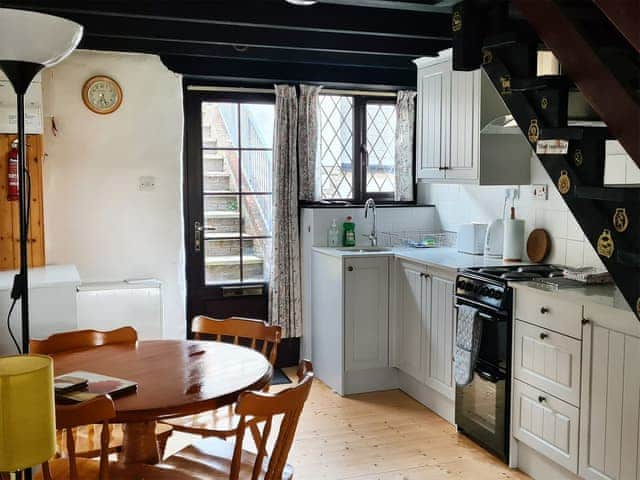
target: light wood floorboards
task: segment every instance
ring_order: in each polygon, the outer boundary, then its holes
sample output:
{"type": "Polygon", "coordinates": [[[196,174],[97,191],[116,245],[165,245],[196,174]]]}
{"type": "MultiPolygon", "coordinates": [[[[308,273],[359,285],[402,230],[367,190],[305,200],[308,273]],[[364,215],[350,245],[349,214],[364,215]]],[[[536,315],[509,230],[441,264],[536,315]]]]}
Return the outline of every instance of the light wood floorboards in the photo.
{"type": "MultiPolygon", "coordinates": [[[[483,480],[529,479],[529,477],[508,467],[464,436],[457,434],[454,427],[399,390],[362,394],[344,398],[335,394],[319,381],[315,381],[311,394],[303,413],[289,461],[295,468],[295,479],[300,480],[339,480],[343,479],[364,480],[443,480],[460,479],[483,480]]],[[[172,454],[191,440],[187,435],[175,434],[169,441],[167,453],[172,454]]],[[[284,387],[273,387],[273,392],[284,387]]]]}

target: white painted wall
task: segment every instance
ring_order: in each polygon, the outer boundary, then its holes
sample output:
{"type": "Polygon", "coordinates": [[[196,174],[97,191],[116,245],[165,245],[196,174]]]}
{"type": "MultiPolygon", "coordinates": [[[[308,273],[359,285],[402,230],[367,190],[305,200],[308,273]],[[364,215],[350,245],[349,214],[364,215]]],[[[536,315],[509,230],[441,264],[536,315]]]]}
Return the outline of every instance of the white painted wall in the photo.
{"type": "Polygon", "coordinates": [[[182,205],[182,163],[183,117],[181,78],[167,69],[156,56],[146,55],[78,51],[59,65],[43,73],[46,157],[44,171],[45,226],[47,263],[69,263],[77,266],[83,282],[114,281],[131,278],[154,277],[163,281],[164,336],[181,338],[185,336],[185,292],[182,205]],[[123,105],[115,113],[105,116],[94,114],[84,106],[80,91],[86,79],[99,74],[109,75],[119,82],[123,90],[123,105]],[[137,189],[139,176],[156,176],[156,189],[145,193],[137,189]],[[53,136],[50,116],[54,116],[59,132],[53,136]]]}
{"type": "MultiPolygon", "coordinates": [[[[582,232],[578,224],[537,157],[533,154],[531,162],[531,184],[546,184],[549,192],[548,200],[536,200],[532,198],[532,185],[522,186],[520,190],[520,199],[516,203],[517,217],[525,220],[525,239],[534,228],[545,228],[552,238],[552,249],[546,262],[577,267],[584,266],[596,266],[604,269],[602,262],[582,232]]],[[[475,221],[488,223],[502,215],[505,187],[485,187],[470,185],[460,185],[420,184],[418,197],[421,202],[435,204],[437,212],[437,219],[442,229],[456,231],[460,224],[475,221]]]]}

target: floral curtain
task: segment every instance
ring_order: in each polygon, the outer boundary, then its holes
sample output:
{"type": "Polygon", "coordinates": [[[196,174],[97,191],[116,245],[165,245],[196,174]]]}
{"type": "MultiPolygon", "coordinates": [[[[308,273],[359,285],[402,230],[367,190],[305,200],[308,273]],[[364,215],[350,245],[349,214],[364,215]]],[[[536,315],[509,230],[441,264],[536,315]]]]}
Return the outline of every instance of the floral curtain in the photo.
{"type": "Polygon", "coordinates": [[[283,330],[283,337],[300,337],[302,333],[301,292],[301,267],[299,243],[298,200],[297,135],[298,107],[295,87],[284,85],[275,85],[276,102],[275,113],[273,192],[273,261],[270,274],[270,316],[272,324],[281,326],[283,330]]]}
{"type": "Polygon", "coordinates": [[[298,121],[298,148],[299,170],[299,199],[305,201],[314,201],[321,200],[320,195],[319,182],[316,181],[316,158],[318,142],[318,98],[321,86],[300,85],[298,121]]]}
{"type": "Polygon", "coordinates": [[[395,176],[396,184],[395,201],[412,201],[414,196],[413,176],[412,170],[414,155],[415,115],[415,107],[416,91],[398,91],[397,95],[396,110],[397,121],[396,126],[395,151],[395,176]]]}

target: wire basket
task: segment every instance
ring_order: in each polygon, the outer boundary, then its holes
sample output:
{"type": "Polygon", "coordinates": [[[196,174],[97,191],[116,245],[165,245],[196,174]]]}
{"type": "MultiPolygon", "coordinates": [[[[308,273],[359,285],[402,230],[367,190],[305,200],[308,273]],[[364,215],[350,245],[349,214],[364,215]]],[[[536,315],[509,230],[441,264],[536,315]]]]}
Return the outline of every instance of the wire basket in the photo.
{"type": "Polygon", "coordinates": [[[389,247],[433,248],[438,247],[451,247],[455,245],[456,241],[456,236],[455,232],[437,232],[417,230],[411,231],[389,232],[381,232],[381,239],[384,246],[389,247]]]}

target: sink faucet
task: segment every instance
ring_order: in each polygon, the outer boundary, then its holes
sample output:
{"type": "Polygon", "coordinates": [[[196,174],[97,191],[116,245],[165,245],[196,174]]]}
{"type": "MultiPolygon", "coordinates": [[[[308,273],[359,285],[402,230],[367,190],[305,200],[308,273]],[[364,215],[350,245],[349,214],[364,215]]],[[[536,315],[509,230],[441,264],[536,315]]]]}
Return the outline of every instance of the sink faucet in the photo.
{"type": "Polygon", "coordinates": [[[369,235],[364,234],[362,235],[366,237],[370,240],[370,245],[373,247],[377,246],[378,241],[376,231],[376,207],[375,202],[373,198],[369,198],[365,203],[364,208],[364,215],[365,219],[368,218],[368,213],[370,209],[372,212],[372,221],[371,230],[369,235]]]}

